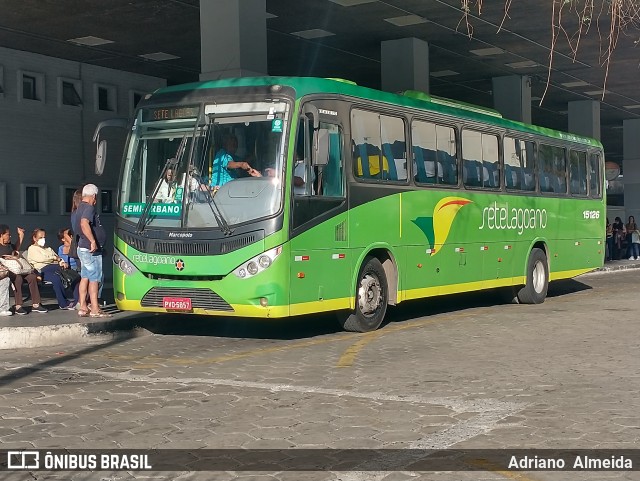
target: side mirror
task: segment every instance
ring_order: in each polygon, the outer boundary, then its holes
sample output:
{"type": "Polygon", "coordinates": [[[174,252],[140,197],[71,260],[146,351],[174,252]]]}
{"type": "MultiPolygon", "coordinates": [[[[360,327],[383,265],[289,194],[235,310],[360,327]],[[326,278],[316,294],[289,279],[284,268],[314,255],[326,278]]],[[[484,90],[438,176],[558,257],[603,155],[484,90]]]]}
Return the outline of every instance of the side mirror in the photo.
{"type": "Polygon", "coordinates": [[[97,146],[95,164],[95,171],[96,175],[102,175],[103,173],[106,160],[107,152],[107,144],[106,140],[100,140],[97,146]]]}
{"type": "Polygon", "coordinates": [[[117,118],[113,119],[110,119],[99,122],[95,130],[93,138],[93,142],[96,142],[96,148],[95,171],[96,175],[102,175],[106,161],[107,144],[106,140],[100,140],[99,138],[101,130],[106,127],[116,127],[126,129],[129,121],[123,118],[117,118]]]}

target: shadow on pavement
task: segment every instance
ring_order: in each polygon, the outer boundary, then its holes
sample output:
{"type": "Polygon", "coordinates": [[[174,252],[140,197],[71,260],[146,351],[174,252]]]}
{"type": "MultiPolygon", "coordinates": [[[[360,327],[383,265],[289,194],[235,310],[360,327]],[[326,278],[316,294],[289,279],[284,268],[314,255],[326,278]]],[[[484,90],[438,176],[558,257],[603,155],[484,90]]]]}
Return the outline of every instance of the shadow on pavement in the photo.
{"type": "MultiPolygon", "coordinates": [[[[215,337],[283,340],[301,339],[342,332],[334,313],[322,313],[282,319],[256,319],[167,314],[137,318],[137,325],[155,334],[167,335],[211,336],[215,337]]],[[[509,304],[508,297],[503,290],[495,289],[483,291],[442,296],[403,302],[398,306],[388,308],[385,325],[392,322],[401,322],[421,317],[459,311],[469,308],[505,305],[509,304]]],[[[591,289],[589,285],[574,279],[551,282],[547,297],[556,297],[591,289]]]]}
{"type": "Polygon", "coordinates": [[[166,314],[138,320],[137,325],[155,334],[164,335],[184,335],[235,338],[286,340],[300,339],[342,332],[333,313],[324,313],[281,319],[258,319],[189,315],[166,314]]]}
{"type": "Polygon", "coordinates": [[[45,369],[57,366],[66,362],[100,350],[107,349],[122,342],[127,339],[114,339],[112,341],[97,345],[93,345],[80,350],[43,361],[33,365],[13,370],[6,374],[0,377],[0,387],[8,385],[16,381],[37,373],[45,369]]]}

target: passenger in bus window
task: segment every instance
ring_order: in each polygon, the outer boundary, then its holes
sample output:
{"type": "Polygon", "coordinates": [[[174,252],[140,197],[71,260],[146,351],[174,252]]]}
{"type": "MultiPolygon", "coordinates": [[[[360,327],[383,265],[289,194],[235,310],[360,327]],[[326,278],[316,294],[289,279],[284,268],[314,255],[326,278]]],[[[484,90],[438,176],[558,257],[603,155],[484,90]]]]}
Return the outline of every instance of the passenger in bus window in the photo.
{"type": "Polygon", "coordinates": [[[262,175],[259,171],[255,169],[246,161],[238,161],[235,156],[238,146],[238,141],[236,136],[232,134],[226,134],[223,138],[223,146],[216,154],[213,160],[213,164],[211,172],[211,178],[209,182],[210,187],[215,190],[233,179],[229,169],[243,169],[249,176],[256,177],[261,177],[262,175]]]}
{"type": "Polygon", "coordinates": [[[165,177],[162,181],[158,192],[153,202],[171,203],[175,202],[176,191],[177,187],[176,174],[174,169],[168,168],[165,172],[165,177]]]}

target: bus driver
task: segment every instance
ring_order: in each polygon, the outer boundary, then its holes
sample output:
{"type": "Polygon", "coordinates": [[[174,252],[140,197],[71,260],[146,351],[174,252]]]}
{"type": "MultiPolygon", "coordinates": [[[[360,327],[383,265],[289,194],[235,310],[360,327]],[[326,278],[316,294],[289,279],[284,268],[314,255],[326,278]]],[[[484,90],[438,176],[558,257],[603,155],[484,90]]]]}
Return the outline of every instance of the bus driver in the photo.
{"type": "Polygon", "coordinates": [[[213,160],[209,185],[212,190],[216,190],[220,187],[233,179],[228,169],[244,169],[251,177],[262,177],[261,173],[245,161],[237,161],[235,156],[238,146],[238,141],[236,136],[232,134],[226,134],[223,138],[223,147],[216,154],[213,160]]]}

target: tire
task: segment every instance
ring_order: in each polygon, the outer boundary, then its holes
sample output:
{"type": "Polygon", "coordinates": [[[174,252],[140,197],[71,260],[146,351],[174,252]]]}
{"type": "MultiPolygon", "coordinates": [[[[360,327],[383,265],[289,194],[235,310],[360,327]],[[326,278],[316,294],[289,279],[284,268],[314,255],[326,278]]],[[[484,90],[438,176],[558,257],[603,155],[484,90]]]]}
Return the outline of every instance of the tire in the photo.
{"type": "Polygon", "coordinates": [[[378,259],[373,257],[367,257],[364,261],[358,277],[357,285],[355,310],[347,313],[339,313],[338,320],[343,329],[352,332],[368,332],[376,330],[381,324],[384,318],[386,312],[388,299],[388,286],[386,276],[382,265],[378,259]]]}
{"type": "Polygon", "coordinates": [[[544,251],[538,248],[534,248],[531,252],[528,260],[525,286],[520,289],[517,295],[518,301],[523,304],[538,304],[543,303],[546,297],[549,283],[549,273],[548,260],[544,251]]]}

